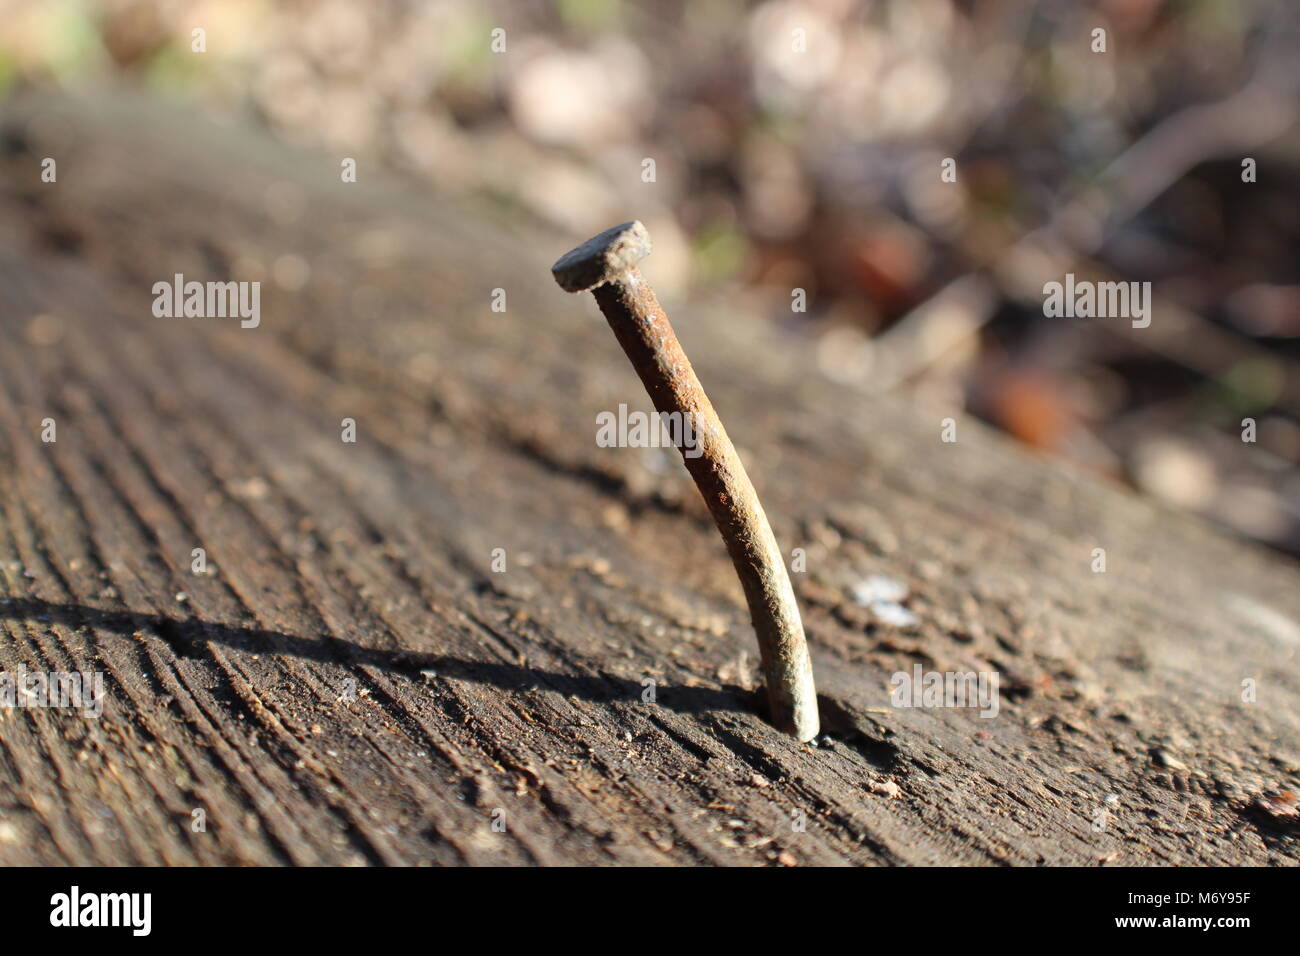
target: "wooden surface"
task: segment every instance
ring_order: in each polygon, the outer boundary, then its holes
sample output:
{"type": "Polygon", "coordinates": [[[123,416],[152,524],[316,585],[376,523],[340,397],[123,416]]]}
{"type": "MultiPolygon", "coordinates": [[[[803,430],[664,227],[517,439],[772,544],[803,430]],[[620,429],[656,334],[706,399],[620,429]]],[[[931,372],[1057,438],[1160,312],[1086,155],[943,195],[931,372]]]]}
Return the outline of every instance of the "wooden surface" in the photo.
{"type": "Polygon", "coordinates": [[[812,346],[743,309],[664,301],[704,384],[751,471],[783,548],[806,548],[808,573],[796,574],[830,740],[804,747],[770,729],[757,711],[754,637],[725,550],[675,454],[595,447],[597,411],[650,405],[593,305],[556,289],[547,266],[581,236],[547,234],[361,165],[361,183],[339,182],[339,156],[286,151],[240,129],[120,95],[88,103],[28,96],[0,109],[0,667],[104,672],[109,698],[98,721],[66,710],[0,710],[0,863],[721,864],[1296,864],[1296,830],[1256,801],[1296,785],[1300,761],[1300,576],[1294,563],[1027,453],[963,418],[955,445],[939,442],[941,410],[865,396],[819,375],[812,346]],[[262,280],[261,327],[244,331],[234,319],[155,319],[150,287],[178,272],[194,279],[262,280]],[[890,708],[889,676],[920,662],[927,670],[997,670],[1002,676],[1001,712],[890,708]],[[845,590],[873,573],[907,581],[919,628],[883,626],[845,590]],[[39,182],[42,156],[58,157],[58,183],[39,182]],[[216,568],[203,577],[189,569],[196,546],[216,568]],[[340,441],[342,418],[357,420],[357,443],[340,441]],[[1107,573],[1091,572],[1093,548],[1106,548],[1107,573]],[[506,289],[508,311],[490,311],[492,289],[506,289]],[[57,420],[57,442],[41,442],[44,418],[57,420]],[[492,549],[505,548],[507,572],[491,571],[492,549]],[[1242,703],[1242,680],[1257,681],[1258,701],[1242,703]]]}

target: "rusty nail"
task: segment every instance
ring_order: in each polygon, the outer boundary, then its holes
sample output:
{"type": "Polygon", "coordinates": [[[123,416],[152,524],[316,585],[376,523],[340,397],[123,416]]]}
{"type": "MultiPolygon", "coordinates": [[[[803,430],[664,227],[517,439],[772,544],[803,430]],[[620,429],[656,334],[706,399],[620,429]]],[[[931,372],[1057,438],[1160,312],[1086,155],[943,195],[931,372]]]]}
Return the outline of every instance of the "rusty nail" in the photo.
{"type": "Polygon", "coordinates": [[[820,729],[811,662],[795,598],[778,545],[749,478],[654,293],[635,265],[652,250],[648,232],[638,220],[609,229],[562,256],[551,269],[559,287],[573,294],[590,290],[661,415],[677,413],[693,422],[698,450],[679,447],[687,468],[705,500],[723,538],[742,585],[758,639],[773,723],[803,742],[813,739],[820,729]]]}

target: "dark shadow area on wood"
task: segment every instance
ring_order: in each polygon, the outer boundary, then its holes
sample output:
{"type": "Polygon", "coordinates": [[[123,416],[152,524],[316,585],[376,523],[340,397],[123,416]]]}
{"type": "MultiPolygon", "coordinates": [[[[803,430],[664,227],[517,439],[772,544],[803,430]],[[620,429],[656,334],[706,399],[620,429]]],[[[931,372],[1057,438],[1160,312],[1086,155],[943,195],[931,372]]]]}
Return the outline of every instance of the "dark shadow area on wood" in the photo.
{"type": "Polygon", "coordinates": [[[900,768],[900,750],[898,746],[880,736],[870,733],[866,722],[832,698],[825,695],[818,695],[818,704],[823,733],[843,742],[879,770],[892,773],[900,768]]]}
{"type": "Polygon", "coordinates": [[[1252,827],[1271,851],[1283,851],[1288,847],[1294,847],[1300,840],[1300,816],[1285,816],[1266,808],[1264,801],[1257,799],[1239,810],[1238,814],[1244,825],[1252,827]]]}
{"type": "MultiPolygon", "coordinates": [[[[371,666],[415,679],[453,678],[491,685],[510,692],[541,688],[595,702],[640,701],[644,688],[639,681],[604,675],[575,675],[510,664],[407,651],[370,648],[329,636],[312,639],[266,629],[209,622],[196,618],[172,618],[162,615],[106,610],[76,604],[58,605],[36,599],[0,597],[0,619],[55,622],[71,629],[84,627],[129,635],[141,630],[151,631],[164,640],[179,658],[210,659],[205,642],[211,641],[250,653],[279,654],[330,664],[371,666]]],[[[684,714],[711,711],[754,712],[756,694],[736,685],[708,688],[661,685],[656,688],[656,704],[684,714]]]]}

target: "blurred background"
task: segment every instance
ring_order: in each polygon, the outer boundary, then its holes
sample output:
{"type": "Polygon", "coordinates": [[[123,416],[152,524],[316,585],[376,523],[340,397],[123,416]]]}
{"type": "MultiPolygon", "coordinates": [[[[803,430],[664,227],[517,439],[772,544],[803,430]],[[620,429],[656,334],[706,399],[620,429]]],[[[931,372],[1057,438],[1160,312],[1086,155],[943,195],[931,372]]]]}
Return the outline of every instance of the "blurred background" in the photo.
{"type": "Polygon", "coordinates": [[[742,297],[746,309],[818,341],[818,374],[963,408],[1046,454],[1059,455],[1286,552],[1300,555],[1300,126],[1300,54],[1295,0],[1015,0],[1011,2],[798,0],[666,2],[562,0],[558,2],[158,0],[0,0],[0,98],[25,85],[137,84],[220,117],[263,125],[279,137],[427,181],[431,189],[473,196],[566,235],[557,250],[628,217],[645,221],[656,241],[652,275],[664,299],[722,294],[742,297]],[[1071,272],[1096,280],[1151,281],[1156,311],[1150,328],[1134,329],[1127,320],[1044,318],[1042,284],[1071,272]],[[1242,441],[1244,418],[1256,421],[1256,443],[1242,441]],[[1244,159],[1256,161],[1256,182],[1243,182],[1244,159]],[[944,160],[954,159],[955,182],[941,178],[944,160]]]}

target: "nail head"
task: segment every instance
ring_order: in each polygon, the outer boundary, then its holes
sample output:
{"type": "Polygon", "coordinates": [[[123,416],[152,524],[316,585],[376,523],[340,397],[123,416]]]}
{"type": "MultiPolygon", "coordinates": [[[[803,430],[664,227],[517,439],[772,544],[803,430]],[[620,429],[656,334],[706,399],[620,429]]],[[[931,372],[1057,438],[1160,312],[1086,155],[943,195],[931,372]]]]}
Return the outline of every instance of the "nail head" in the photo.
{"type": "Polygon", "coordinates": [[[630,221],[600,233],[564,255],[552,267],[552,272],[560,287],[570,293],[584,292],[618,278],[651,252],[652,246],[648,232],[640,221],[630,221]]]}

